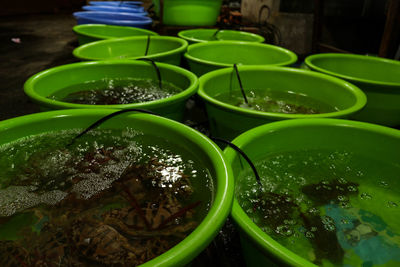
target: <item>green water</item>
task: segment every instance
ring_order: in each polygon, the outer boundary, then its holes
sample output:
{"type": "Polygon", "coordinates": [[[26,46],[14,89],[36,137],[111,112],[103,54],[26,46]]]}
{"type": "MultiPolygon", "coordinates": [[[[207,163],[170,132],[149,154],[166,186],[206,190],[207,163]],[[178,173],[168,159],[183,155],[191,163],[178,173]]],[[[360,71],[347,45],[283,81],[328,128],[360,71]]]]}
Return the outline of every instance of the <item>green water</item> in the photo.
{"type": "Polygon", "coordinates": [[[49,96],[50,99],[71,103],[79,104],[100,105],[109,105],[122,104],[139,103],[153,101],[170,97],[182,91],[183,90],[170,83],[163,81],[162,84],[162,89],[160,89],[158,81],[147,79],[139,79],[126,78],[122,79],[104,79],[96,81],[91,81],[80,84],[70,86],[58,91],[54,94],[49,96]]]}
{"type": "Polygon", "coordinates": [[[275,154],[255,162],[262,179],[262,191],[255,180],[253,173],[248,168],[241,173],[236,186],[236,195],[242,208],[261,229],[285,247],[304,258],[318,265],[327,266],[400,266],[400,226],[398,222],[400,217],[400,166],[343,151],[308,150],[275,154]]]}
{"type": "Polygon", "coordinates": [[[75,141],[71,146],[66,145],[82,130],[70,130],[45,133],[40,135],[24,138],[0,147],[0,240],[0,266],[36,265],[44,258],[47,265],[54,266],[73,266],[81,264],[95,266],[126,264],[135,265],[142,263],[166,251],[188,235],[207,213],[212,202],[213,182],[208,170],[197,156],[177,145],[155,136],[151,136],[127,127],[123,130],[93,130],[75,141]],[[151,225],[145,225],[133,203],[136,201],[151,225]],[[190,207],[187,212],[176,216],[171,216],[186,207],[190,207]],[[129,253],[133,252],[140,256],[134,257],[129,253]],[[103,256],[103,251],[110,252],[103,256]],[[174,220],[168,221],[170,215],[174,220]],[[102,236],[95,241],[97,236],[102,236]]]}
{"type": "Polygon", "coordinates": [[[267,89],[255,89],[253,90],[246,90],[245,92],[248,102],[249,103],[245,103],[243,96],[240,90],[222,93],[214,96],[215,99],[228,104],[244,108],[266,112],[292,114],[314,114],[334,112],[338,110],[338,109],[326,103],[317,100],[305,95],[294,93],[285,92],[267,89]]]}

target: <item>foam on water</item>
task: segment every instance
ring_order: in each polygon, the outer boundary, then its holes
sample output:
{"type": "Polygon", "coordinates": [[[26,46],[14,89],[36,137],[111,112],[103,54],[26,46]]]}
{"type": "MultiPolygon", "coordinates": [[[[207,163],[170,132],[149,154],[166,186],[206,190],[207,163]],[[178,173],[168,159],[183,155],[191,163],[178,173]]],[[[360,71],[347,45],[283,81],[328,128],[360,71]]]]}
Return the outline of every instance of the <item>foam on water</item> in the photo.
{"type": "Polygon", "coordinates": [[[57,190],[50,191],[42,194],[38,194],[31,192],[36,188],[32,186],[11,186],[0,190],[0,217],[7,217],[24,210],[41,204],[55,205],[66,197],[67,193],[57,190]]]}
{"type": "Polygon", "coordinates": [[[162,84],[162,89],[160,89],[157,81],[152,80],[125,78],[123,79],[118,78],[114,79],[104,79],[97,81],[91,81],[80,84],[67,87],[50,96],[49,98],[60,101],[80,104],[101,105],[122,104],[139,103],[157,100],[169,97],[182,91],[183,90],[170,83],[163,81],[162,84]]]}
{"type": "Polygon", "coordinates": [[[214,96],[218,100],[233,105],[244,108],[249,109],[266,112],[293,114],[310,114],[327,113],[337,111],[338,109],[334,107],[305,95],[291,92],[284,92],[268,89],[254,89],[250,90],[246,90],[246,96],[249,103],[245,103],[241,91],[231,91],[214,96]]]}
{"type": "MultiPolygon", "coordinates": [[[[195,164],[188,154],[173,153],[168,147],[164,148],[166,141],[144,136],[143,133],[128,128],[121,132],[109,130],[95,130],[80,138],[72,148],[65,147],[81,130],[72,130],[41,134],[34,137],[27,137],[0,147],[0,152],[3,156],[0,161],[0,167],[2,171],[0,175],[0,217],[7,217],[26,209],[42,204],[55,205],[64,199],[70,192],[75,193],[77,198],[89,199],[112,186],[113,182],[117,180],[131,164],[139,164],[144,163],[155,157],[163,166],[155,170],[163,176],[160,187],[170,187],[184,175],[190,174],[195,188],[207,188],[212,196],[212,180],[207,169],[200,167],[199,162],[195,164]]],[[[205,194],[204,189],[193,194],[195,198],[205,194]]]]}

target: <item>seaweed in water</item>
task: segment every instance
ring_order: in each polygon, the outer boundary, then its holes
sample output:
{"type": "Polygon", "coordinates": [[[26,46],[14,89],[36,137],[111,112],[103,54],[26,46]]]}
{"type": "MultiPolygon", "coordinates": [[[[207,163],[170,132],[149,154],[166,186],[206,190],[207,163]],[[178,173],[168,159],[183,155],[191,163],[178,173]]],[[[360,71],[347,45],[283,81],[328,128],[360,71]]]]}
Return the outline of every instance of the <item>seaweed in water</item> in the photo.
{"type": "Polygon", "coordinates": [[[262,214],[263,222],[273,230],[275,234],[282,236],[291,236],[294,232],[294,228],[296,224],[303,225],[306,230],[307,230],[306,235],[309,239],[314,249],[316,256],[316,263],[320,263],[321,259],[327,259],[335,263],[341,263],[344,255],[344,252],[338,241],[332,219],[327,216],[321,216],[303,212],[299,206],[291,200],[292,196],[269,192],[262,195],[258,202],[253,207],[254,211],[258,210],[262,214]]]}
{"type": "Polygon", "coordinates": [[[283,195],[271,192],[267,192],[262,195],[259,201],[253,207],[254,210],[260,210],[263,215],[262,217],[264,222],[273,229],[275,233],[280,234],[287,236],[291,235],[293,232],[287,227],[291,227],[284,223],[294,220],[299,212],[299,206],[291,200],[292,198],[288,195],[283,195]]]}
{"type": "Polygon", "coordinates": [[[329,216],[322,217],[307,213],[300,213],[300,216],[303,222],[309,236],[308,236],[314,249],[316,256],[316,263],[321,263],[321,259],[327,259],[336,264],[342,263],[344,252],[338,241],[336,234],[336,230],[331,223],[326,221],[333,221],[329,216]]]}
{"type": "Polygon", "coordinates": [[[350,182],[343,180],[336,179],[331,181],[322,181],[316,184],[309,184],[302,187],[301,190],[307,197],[313,201],[316,205],[321,206],[326,204],[337,203],[343,201],[339,198],[347,197],[351,195],[358,195],[358,183],[350,182]]]}
{"type": "MultiPolygon", "coordinates": [[[[336,264],[342,263],[344,252],[337,239],[335,226],[332,218],[328,216],[322,216],[302,211],[300,207],[292,201],[292,196],[268,192],[260,194],[259,199],[253,206],[254,211],[260,211],[264,222],[277,234],[288,236],[292,235],[294,231],[287,222],[292,221],[291,225],[296,223],[296,218],[300,218],[300,222],[306,229],[306,235],[309,239],[314,249],[316,256],[315,263],[320,264],[322,259],[327,259],[336,264]]],[[[324,181],[314,184],[309,184],[302,187],[301,191],[312,201],[315,206],[321,206],[332,203],[348,203],[348,196],[358,194],[358,184],[356,183],[337,179],[330,181],[324,181]]]]}

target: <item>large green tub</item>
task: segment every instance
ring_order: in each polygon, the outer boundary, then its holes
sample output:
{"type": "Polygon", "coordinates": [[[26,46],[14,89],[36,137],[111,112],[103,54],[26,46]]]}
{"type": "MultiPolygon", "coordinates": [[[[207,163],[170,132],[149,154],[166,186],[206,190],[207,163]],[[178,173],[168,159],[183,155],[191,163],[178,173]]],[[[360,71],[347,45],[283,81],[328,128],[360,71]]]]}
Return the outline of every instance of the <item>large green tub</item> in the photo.
{"type": "MultiPolygon", "coordinates": [[[[42,110],[80,108],[104,108],[123,109],[136,108],[147,109],[166,117],[177,120],[183,120],[186,100],[192,95],[196,93],[198,86],[198,78],[192,73],[179,67],[167,64],[156,63],[160,70],[162,80],[173,84],[182,89],[182,92],[167,98],[147,102],[127,104],[111,105],[92,105],[68,103],[48,98],[48,96],[53,95],[67,87],[105,79],[114,79],[133,78],[158,80],[155,68],[149,62],[128,60],[114,60],[112,61],[102,61],[74,63],[56,67],[46,70],[34,75],[25,82],[24,90],[28,97],[34,102],[40,105],[42,110]]],[[[66,94],[72,92],[64,92],[66,94]]]]}
{"type": "Polygon", "coordinates": [[[223,68],[230,67],[234,64],[249,65],[264,65],[287,66],[294,64],[297,60],[296,54],[286,49],[276,46],[251,42],[225,41],[221,41],[217,42],[209,42],[190,45],[187,52],[184,55],[189,64],[190,70],[199,76],[211,71],[223,68]]]}
{"type": "MultiPolygon", "coordinates": [[[[225,164],[222,151],[216,145],[203,135],[186,126],[171,120],[147,114],[129,114],[125,113],[117,116],[103,123],[99,128],[106,129],[123,129],[130,127],[142,132],[148,136],[163,140],[168,140],[169,147],[178,147],[194,156],[208,169],[214,185],[213,200],[206,216],[191,234],[171,249],[142,266],[182,266],[189,262],[201,252],[213,239],[218,233],[230,211],[233,198],[233,185],[231,181],[231,168],[225,164]]],[[[0,146],[18,139],[36,135],[47,132],[75,129],[84,129],[99,119],[117,110],[107,109],[79,109],[81,110],[62,110],[35,114],[16,118],[0,122],[0,146]]]]}
{"type": "Polygon", "coordinates": [[[129,59],[148,58],[160,62],[176,65],[180,65],[182,54],[186,51],[188,44],[185,40],[176,37],[162,36],[151,36],[147,56],[145,56],[146,49],[147,47],[148,37],[144,36],[140,36],[136,37],[120,38],[93,42],[74,49],[73,54],[76,57],[83,60],[97,60],[120,59],[129,59]]]}
{"type": "Polygon", "coordinates": [[[108,39],[128,37],[139,36],[145,36],[149,35],[154,36],[159,34],[152,31],[144,29],[132,27],[120,26],[109,25],[101,24],[84,24],[82,25],[77,25],[73,27],[73,31],[77,34],[78,40],[80,45],[84,45],[84,44],[96,41],[108,39]]]}
{"type": "Polygon", "coordinates": [[[217,40],[221,41],[226,40],[237,41],[256,42],[261,43],[265,41],[264,37],[256,34],[242,31],[230,30],[222,30],[218,31],[218,29],[191,29],[189,30],[185,30],[178,32],[178,36],[188,41],[189,44],[200,43],[211,41],[217,41],[217,40]]]}
{"type": "MultiPolygon", "coordinates": [[[[350,165],[344,172],[358,172],[355,176],[350,175],[351,181],[358,183],[358,195],[351,198],[350,204],[360,205],[364,209],[361,224],[348,218],[339,223],[335,220],[335,233],[338,238],[343,238],[342,231],[347,233],[349,237],[359,233],[358,239],[354,237],[353,244],[346,249],[358,250],[350,257],[342,261],[354,260],[359,262],[355,266],[372,266],[376,264],[380,266],[398,266],[400,260],[399,256],[400,246],[398,236],[400,232],[398,221],[399,211],[397,205],[392,203],[399,203],[400,197],[400,186],[398,173],[400,164],[400,160],[398,156],[400,149],[400,131],[377,125],[354,121],[331,119],[303,119],[277,122],[255,128],[237,137],[233,143],[242,149],[250,158],[254,162],[282,153],[301,151],[306,159],[309,150],[345,151],[362,156],[360,164],[355,166],[350,165]],[[388,247],[384,245],[375,239],[374,235],[368,235],[368,231],[361,233],[369,227],[380,228],[376,231],[394,231],[391,236],[397,237],[397,242],[388,247]],[[379,164],[364,163],[364,157],[379,164]],[[364,264],[357,259],[360,254],[364,259],[364,264]],[[357,171],[365,167],[369,172],[357,171]],[[392,168],[383,170],[384,166],[381,163],[392,168]],[[390,257],[398,260],[387,261],[390,257]]],[[[240,191],[236,191],[231,215],[239,228],[242,247],[247,266],[302,266],[307,267],[316,266],[310,261],[289,250],[263,231],[253,222],[239,203],[237,198],[240,191]]],[[[244,170],[250,170],[247,164],[232,148],[226,148],[224,152],[227,161],[233,168],[236,189],[242,184],[243,180],[238,180],[244,170]]],[[[291,175],[290,170],[283,168],[282,179],[294,180],[281,186],[290,193],[295,185],[299,182],[298,177],[291,175]]],[[[337,175],[342,172],[338,164],[335,170],[332,166],[331,172],[337,170],[337,175]]],[[[260,176],[264,186],[268,185],[266,177],[260,176]]],[[[299,249],[307,248],[308,244],[298,243],[299,249]]],[[[328,179],[326,175],[321,173],[320,180],[328,179]]],[[[256,164],[259,172],[266,168],[256,164]]],[[[316,160],[327,160],[323,156],[316,160]]],[[[349,154],[341,154],[345,158],[349,154]]],[[[309,166],[303,168],[313,168],[309,166]]]]}
{"type": "MultiPolygon", "coordinates": [[[[216,24],[219,13],[221,8],[222,0],[164,0],[163,13],[163,23],[167,25],[184,26],[212,26],[216,24]]],[[[160,12],[160,0],[153,0],[155,7],[156,12],[159,16],[160,12]]]]}
{"type": "Polygon", "coordinates": [[[238,68],[243,86],[244,90],[265,89],[282,92],[292,92],[306,96],[330,105],[338,110],[329,113],[311,114],[291,114],[264,112],[240,107],[229,104],[216,99],[216,95],[240,90],[239,83],[233,68],[227,68],[211,72],[204,75],[199,79],[200,83],[198,94],[205,102],[212,134],[215,136],[231,139],[248,130],[259,125],[279,120],[292,119],[317,118],[346,118],[362,109],[366,103],[366,98],[363,92],[353,85],[342,80],[325,75],[309,71],[291,68],[285,68],[269,66],[239,66],[238,68]]]}
{"type": "Polygon", "coordinates": [[[312,70],[317,71],[344,79],[359,87],[367,96],[368,102],[364,110],[356,115],[355,119],[389,126],[400,126],[400,62],[393,60],[370,56],[327,53],[329,54],[319,54],[310,56],[305,59],[305,65],[312,70]]]}

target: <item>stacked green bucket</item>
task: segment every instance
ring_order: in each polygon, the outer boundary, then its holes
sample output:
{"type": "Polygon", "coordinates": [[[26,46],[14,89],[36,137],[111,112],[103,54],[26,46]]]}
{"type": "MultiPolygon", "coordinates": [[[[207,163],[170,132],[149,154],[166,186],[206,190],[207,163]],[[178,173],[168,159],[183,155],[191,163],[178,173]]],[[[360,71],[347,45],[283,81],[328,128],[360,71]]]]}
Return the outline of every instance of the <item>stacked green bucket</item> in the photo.
{"type": "Polygon", "coordinates": [[[184,39],[190,43],[188,44],[201,43],[211,41],[237,41],[254,42],[263,43],[265,40],[265,38],[259,35],[252,33],[242,31],[228,30],[206,29],[192,29],[188,30],[179,31],[178,36],[184,39]]]}
{"type": "Polygon", "coordinates": [[[398,61],[371,56],[354,55],[346,54],[338,54],[328,53],[309,56],[305,61],[306,66],[313,70],[337,77],[348,81],[359,87],[367,96],[368,102],[364,110],[356,115],[355,119],[389,126],[400,126],[400,62],[398,61]]]}
{"type": "MultiPolygon", "coordinates": [[[[225,164],[221,150],[206,137],[194,130],[177,122],[157,116],[146,114],[125,113],[112,118],[102,123],[98,128],[110,132],[124,131],[129,128],[140,137],[140,132],[150,140],[147,145],[153,146],[157,144],[164,149],[180,149],[194,156],[194,164],[201,163],[209,174],[208,178],[201,181],[193,181],[193,183],[205,185],[212,185],[211,190],[202,190],[201,194],[210,194],[212,199],[208,208],[204,202],[207,212],[204,218],[190,234],[175,246],[157,257],[147,262],[142,266],[182,266],[188,263],[200,253],[212,240],[218,233],[230,211],[233,197],[233,186],[231,177],[231,168],[225,164]]],[[[26,141],[50,133],[45,143],[41,145],[44,150],[47,144],[57,142],[56,133],[65,138],[66,133],[76,130],[81,131],[100,119],[109,116],[118,110],[106,109],[70,109],[33,114],[0,122],[0,143],[3,153],[9,146],[15,146],[17,141],[26,141]]],[[[46,223],[39,215],[25,221],[23,216],[14,216],[12,222],[2,226],[0,239],[5,241],[1,244],[8,244],[25,237],[17,232],[26,226],[37,235],[46,223]]],[[[124,248],[118,247],[125,238],[117,235],[118,239],[112,240],[117,248],[112,246],[102,252],[98,252],[101,256],[95,260],[106,262],[111,259],[111,263],[125,264],[122,257],[127,255],[125,243],[124,248]],[[118,255],[114,259],[112,255],[105,255],[112,249],[118,255]]],[[[8,166],[2,169],[2,179],[0,183],[3,192],[24,187],[17,181],[15,185],[8,187],[11,182],[7,180],[10,163],[18,167],[22,162],[9,162],[9,157],[2,157],[0,161],[1,166],[8,166]]],[[[99,249],[108,248],[107,240],[103,233],[116,233],[111,226],[104,232],[105,223],[96,228],[94,238],[100,237],[99,249]]],[[[26,152],[26,156],[31,155],[41,155],[41,160],[46,159],[58,151],[39,150],[26,152]]],[[[17,261],[7,250],[0,261],[10,258],[9,263],[18,265],[18,262],[26,262],[25,254],[19,255],[17,261]]],[[[48,255],[50,248],[46,250],[37,252],[41,255],[48,255]]],[[[70,213],[65,213],[63,222],[69,220],[70,213]]],[[[86,256],[91,253],[79,250],[74,250],[86,256]]],[[[47,262],[54,261],[53,256],[49,256],[45,258],[47,262]]],[[[64,144],[60,153],[67,149],[70,145],[64,144]]],[[[112,208],[118,211],[119,207],[117,202],[112,208]]],[[[59,260],[65,260],[63,250],[59,260]]],[[[81,222],[79,227],[86,228],[85,223],[81,222]]],[[[55,175],[62,175],[60,170],[56,170],[55,175]]],[[[101,146],[103,142],[95,140],[97,144],[101,146]]],[[[158,229],[153,229],[153,233],[157,233],[158,229]]],[[[55,160],[56,165],[61,160],[55,160]]],[[[115,134],[114,139],[120,136],[115,134]]],[[[82,235],[88,234],[82,231],[82,235]]],[[[1,214],[5,213],[2,208],[1,214]]],[[[54,219],[49,218],[50,222],[54,219]]],[[[0,250],[4,251],[2,246],[0,250]]],[[[26,147],[22,149],[30,149],[26,147]]]]}
{"type": "Polygon", "coordinates": [[[83,24],[81,25],[77,25],[73,27],[73,31],[76,33],[80,45],[83,45],[87,43],[108,39],[117,38],[131,37],[136,36],[145,36],[149,35],[154,36],[158,34],[152,31],[144,29],[131,27],[110,25],[96,24],[83,24]]]}
{"type": "Polygon", "coordinates": [[[198,80],[196,76],[190,72],[177,66],[161,63],[156,63],[161,75],[161,82],[175,85],[181,91],[169,97],[150,101],[124,104],[102,105],[82,104],[70,103],[62,100],[66,95],[81,90],[86,83],[95,81],[125,79],[145,79],[157,81],[157,71],[150,62],[127,60],[114,60],[110,61],[99,61],[75,63],[57,67],[41,72],[31,77],[25,84],[24,88],[25,92],[34,102],[39,104],[43,110],[78,108],[95,108],[128,109],[137,108],[149,110],[166,117],[180,121],[183,121],[186,100],[197,92],[198,84],[198,80]],[[73,86],[74,89],[65,91],[65,89],[73,86]],[[58,95],[56,99],[49,97],[54,95],[58,95]]]}
{"type": "MultiPolygon", "coordinates": [[[[380,189],[374,182],[375,176],[357,177],[351,185],[357,184],[359,192],[370,193],[380,198],[388,196],[388,202],[398,204],[400,188],[395,176],[398,169],[397,152],[400,148],[400,136],[398,131],[375,125],[331,118],[353,118],[393,126],[400,125],[399,85],[399,63],[393,61],[359,56],[337,55],[314,55],[306,59],[306,65],[315,72],[290,68],[297,60],[297,56],[287,49],[262,43],[265,38],[253,34],[224,30],[195,29],[179,32],[180,38],[158,35],[154,32],[138,29],[104,25],[88,26],[82,25],[74,28],[82,45],[73,51],[75,57],[88,61],[53,68],[34,75],[25,84],[25,93],[44,110],[69,109],[44,113],[13,119],[0,123],[0,129],[3,133],[0,144],[5,144],[26,136],[40,134],[45,131],[87,127],[93,122],[120,109],[145,109],[177,121],[183,121],[186,100],[197,92],[205,103],[212,136],[230,140],[247,154],[256,165],[261,161],[278,154],[299,153],[306,155],[314,150],[340,151],[368,158],[365,165],[357,166],[379,174],[379,169],[366,165],[370,162],[384,161],[391,166],[385,174],[385,183],[389,183],[392,187],[390,192],[380,189]],[[161,100],[123,105],[94,105],[74,104],[50,98],[68,87],[103,79],[123,79],[128,77],[172,83],[183,90],[175,95],[161,100]],[[219,97],[224,94],[231,94],[242,89],[248,94],[253,89],[278,92],[308,97],[332,106],[334,110],[317,114],[288,114],[254,110],[222,101],[219,97]],[[183,53],[193,74],[179,67],[183,53]],[[137,61],[143,58],[154,62],[137,61]]],[[[211,242],[229,213],[234,193],[234,182],[236,187],[235,198],[231,214],[239,228],[243,251],[248,266],[271,265],[312,266],[319,264],[331,264],[329,256],[320,256],[314,243],[299,243],[294,251],[287,248],[261,229],[248,214],[260,207],[243,204],[244,173],[249,173],[249,167],[234,149],[226,148],[223,157],[218,147],[206,137],[187,127],[172,120],[145,114],[124,114],[111,119],[101,126],[105,129],[117,129],[128,126],[197,154],[210,172],[214,186],[212,205],[206,217],[192,233],[175,247],[144,265],[149,266],[171,266],[187,264],[211,242]]],[[[164,0],[164,23],[170,25],[214,26],[221,1],[202,1],[164,0]],[[196,11],[197,16],[191,16],[187,11],[200,5],[202,9],[196,11]]],[[[397,223],[398,213],[392,214],[384,207],[368,203],[363,206],[365,214],[377,216],[384,222],[389,237],[400,233],[397,223]]],[[[333,264],[345,264],[360,263],[368,261],[365,251],[353,251],[333,264]]],[[[395,253],[369,259],[375,264],[396,264],[400,261],[395,253]]],[[[355,224],[350,228],[336,226],[336,231],[359,230],[355,224]]],[[[296,180],[282,185],[291,193],[296,180]]],[[[262,188],[260,194],[277,193],[270,189],[262,188]]],[[[268,177],[261,176],[261,183],[266,186],[268,177]]],[[[360,218],[360,226],[366,224],[368,219],[360,218]]],[[[399,252],[398,246],[390,246],[391,251],[399,252]]],[[[325,216],[330,212],[329,207],[324,207],[325,216]]],[[[352,200],[355,204],[361,204],[362,200],[352,200]]],[[[379,245],[388,248],[383,240],[379,245]]],[[[380,232],[375,226],[371,232],[380,232]]]]}
{"type": "Polygon", "coordinates": [[[237,152],[229,147],[225,149],[226,160],[233,168],[235,183],[235,198],[231,214],[239,228],[242,247],[247,266],[349,266],[363,266],[367,263],[371,266],[397,266],[400,262],[400,244],[398,240],[400,229],[397,222],[399,214],[398,205],[400,198],[399,167],[400,131],[389,128],[361,122],[331,119],[301,119],[276,122],[264,125],[248,131],[236,138],[233,143],[247,154],[254,164],[260,178],[260,184],[257,183],[255,174],[237,152]],[[281,220],[278,225],[274,220],[281,220]]]}
{"type": "Polygon", "coordinates": [[[199,43],[190,45],[187,51],[184,55],[189,65],[191,71],[200,76],[208,72],[219,69],[233,66],[233,64],[248,65],[264,65],[285,66],[289,66],[295,63],[298,60],[296,54],[286,49],[277,46],[252,42],[228,41],[211,41],[213,42],[199,43]]]}
{"type": "MultiPolygon", "coordinates": [[[[163,5],[162,16],[164,25],[185,26],[212,26],[216,24],[222,3],[222,0],[163,0],[163,5]]],[[[153,0],[155,7],[156,13],[160,16],[161,11],[160,0],[153,0]]]]}
{"type": "Polygon", "coordinates": [[[104,60],[127,59],[133,59],[146,58],[154,60],[154,61],[166,63],[179,66],[181,62],[181,56],[186,51],[188,44],[186,41],[180,38],[167,36],[152,36],[143,36],[124,38],[118,38],[94,42],[83,45],[77,48],[73,52],[74,56],[82,60],[104,60]]]}
{"type": "MultiPolygon", "coordinates": [[[[207,73],[200,78],[200,86],[198,94],[204,100],[208,115],[211,129],[211,133],[215,136],[231,140],[240,134],[257,126],[275,121],[289,119],[320,118],[346,118],[362,109],[366,103],[366,98],[364,93],[353,85],[342,80],[330,76],[299,69],[268,66],[238,66],[238,70],[240,81],[246,94],[250,97],[252,91],[258,91],[255,97],[259,97],[260,101],[264,101],[261,95],[264,91],[267,95],[271,93],[289,93],[295,96],[302,96],[306,98],[318,101],[318,102],[328,104],[333,107],[330,111],[322,112],[318,114],[289,114],[274,112],[267,112],[241,106],[237,106],[232,103],[219,99],[220,95],[230,95],[240,91],[240,84],[235,72],[234,68],[227,68],[207,73]]],[[[292,101],[294,104],[305,105],[307,102],[298,102],[302,99],[292,101]]]]}

